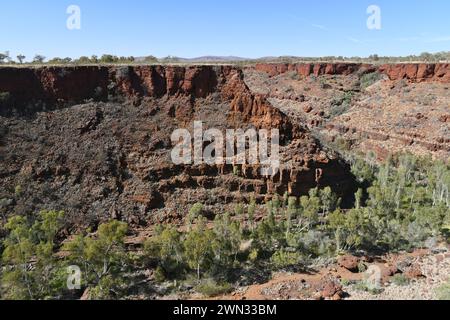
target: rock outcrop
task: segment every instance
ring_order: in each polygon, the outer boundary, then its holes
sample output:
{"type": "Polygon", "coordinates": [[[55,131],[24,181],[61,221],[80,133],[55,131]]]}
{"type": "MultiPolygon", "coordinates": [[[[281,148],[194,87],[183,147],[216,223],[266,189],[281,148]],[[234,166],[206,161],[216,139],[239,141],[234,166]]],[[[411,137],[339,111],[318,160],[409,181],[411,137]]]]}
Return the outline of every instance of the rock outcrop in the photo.
{"type": "Polygon", "coordinates": [[[446,82],[450,82],[450,64],[427,64],[422,63],[418,64],[387,64],[380,67],[379,71],[387,75],[390,80],[398,80],[405,79],[414,82],[433,81],[446,82]]]}
{"type": "Polygon", "coordinates": [[[258,71],[262,71],[267,73],[271,76],[276,76],[288,72],[296,72],[304,77],[312,75],[318,76],[325,75],[348,75],[358,71],[371,72],[375,71],[376,67],[368,64],[346,63],[300,63],[296,64],[282,63],[263,63],[259,64],[256,64],[254,68],[258,71]]]}
{"type": "Polygon", "coordinates": [[[265,72],[270,76],[277,76],[289,72],[295,72],[302,76],[306,77],[312,75],[316,76],[327,75],[349,75],[357,72],[361,74],[375,72],[377,71],[388,76],[390,80],[398,80],[405,79],[412,82],[435,81],[446,82],[450,82],[450,64],[446,63],[438,63],[434,64],[420,63],[386,64],[380,66],[367,64],[351,63],[301,63],[297,64],[281,63],[272,63],[274,64],[261,63],[254,66],[257,71],[265,72]]]}

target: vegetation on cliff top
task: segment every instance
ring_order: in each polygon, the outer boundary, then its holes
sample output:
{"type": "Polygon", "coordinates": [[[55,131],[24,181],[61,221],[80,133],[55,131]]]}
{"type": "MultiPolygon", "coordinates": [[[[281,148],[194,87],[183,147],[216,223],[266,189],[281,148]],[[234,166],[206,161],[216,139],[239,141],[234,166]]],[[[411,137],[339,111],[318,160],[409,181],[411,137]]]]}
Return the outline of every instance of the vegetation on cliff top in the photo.
{"type": "Polygon", "coordinates": [[[328,62],[350,62],[373,63],[388,63],[411,62],[448,62],[450,59],[450,51],[445,51],[434,53],[424,52],[419,55],[412,55],[399,57],[391,56],[381,56],[374,54],[367,57],[353,57],[335,56],[313,57],[284,56],[272,58],[248,59],[241,58],[211,57],[187,59],[171,56],[160,58],[155,57],[151,55],[143,57],[132,57],[117,56],[110,54],[105,54],[99,57],[95,55],[90,56],[82,56],[75,59],[68,57],[63,58],[59,57],[51,58],[47,60],[45,56],[37,54],[32,58],[27,61],[27,57],[22,54],[18,54],[15,58],[10,56],[10,53],[7,51],[0,54],[0,65],[5,64],[13,65],[32,64],[66,65],[69,64],[120,64],[147,63],[151,64],[158,63],[164,64],[165,63],[225,63],[248,64],[264,62],[283,63],[310,62],[315,62],[319,61],[328,62]]]}

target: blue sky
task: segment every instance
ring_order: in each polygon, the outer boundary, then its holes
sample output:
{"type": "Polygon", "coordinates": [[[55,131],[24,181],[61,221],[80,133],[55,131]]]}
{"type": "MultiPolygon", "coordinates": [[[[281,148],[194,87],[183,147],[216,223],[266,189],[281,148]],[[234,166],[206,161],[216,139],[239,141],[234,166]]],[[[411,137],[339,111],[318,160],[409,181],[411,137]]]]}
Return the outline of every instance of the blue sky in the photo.
{"type": "Polygon", "coordinates": [[[294,55],[299,56],[323,56],[328,55],[365,56],[375,53],[382,55],[399,55],[418,54],[425,52],[450,51],[450,1],[446,0],[228,0],[167,0],[163,1],[151,0],[18,0],[10,1],[2,0],[0,8],[0,52],[9,50],[12,56],[22,53],[30,58],[37,53],[50,57],[75,57],[86,55],[109,53],[118,55],[135,56],[154,55],[160,57],[170,55],[186,57],[209,55],[232,55],[252,58],[266,56],[294,55]],[[66,29],[67,7],[72,4],[81,7],[81,30],[70,30],[66,29]],[[367,7],[374,4],[381,8],[381,30],[369,30],[365,24],[369,16],[366,12],[367,7]]]}

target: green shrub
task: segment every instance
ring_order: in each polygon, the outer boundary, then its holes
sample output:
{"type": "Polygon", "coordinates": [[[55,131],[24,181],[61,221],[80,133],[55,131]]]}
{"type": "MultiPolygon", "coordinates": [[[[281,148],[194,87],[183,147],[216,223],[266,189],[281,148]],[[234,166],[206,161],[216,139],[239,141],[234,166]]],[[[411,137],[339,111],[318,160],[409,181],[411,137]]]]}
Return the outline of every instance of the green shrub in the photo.
{"type": "Polygon", "coordinates": [[[205,296],[209,297],[213,297],[229,293],[233,290],[233,288],[229,283],[223,282],[216,282],[215,280],[211,279],[206,279],[208,280],[203,280],[200,284],[195,287],[195,291],[204,295],[205,296]]]}
{"type": "Polygon", "coordinates": [[[335,144],[338,150],[345,151],[350,151],[352,147],[352,142],[348,140],[341,137],[339,137],[335,140],[335,144]]]}
{"type": "Polygon", "coordinates": [[[407,286],[409,283],[410,282],[408,278],[403,274],[396,274],[391,278],[391,282],[396,285],[399,286],[407,286]]]}
{"type": "Polygon", "coordinates": [[[383,78],[381,74],[377,72],[372,72],[374,73],[368,73],[363,75],[360,80],[360,85],[362,89],[366,89],[368,87],[372,85],[383,78]]]}
{"type": "Polygon", "coordinates": [[[249,205],[247,209],[247,216],[252,232],[254,229],[254,224],[256,209],[256,200],[253,198],[255,197],[251,197],[249,205]]]}
{"type": "Polygon", "coordinates": [[[346,279],[342,278],[341,280],[340,278],[340,283],[343,287],[352,286],[350,285],[355,285],[358,281],[346,279]]]}
{"type": "Polygon", "coordinates": [[[244,211],[244,207],[243,204],[239,203],[237,204],[236,204],[234,208],[234,212],[235,216],[239,217],[243,216],[244,211]]]}
{"type": "Polygon", "coordinates": [[[358,281],[355,285],[354,283],[354,289],[361,291],[368,292],[371,294],[376,295],[377,295],[383,292],[384,290],[381,288],[377,288],[370,285],[368,283],[366,280],[360,280],[362,281],[358,281]]]}
{"type": "Polygon", "coordinates": [[[185,255],[184,253],[185,260],[191,269],[196,271],[197,279],[200,280],[202,270],[203,271],[209,271],[212,265],[214,256],[212,245],[214,238],[214,232],[208,229],[204,220],[205,219],[197,219],[195,228],[187,233],[183,243],[185,255]]]}
{"type": "Polygon", "coordinates": [[[447,283],[440,286],[435,290],[435,293],[438,300],[442,300],[449,301],[450,299],[450,282],[447,282],[447,283]]]}
{"type": "Polygon", "coordinates": [[[277,269],[281,269],[286,268],[297,265],[299,264],[302,256],[297,252],[289,252],[282,250],[278,250],[273,254],[271,258],[271,262],[274,268],[277,269]]]}
{"type": "Polygon", "coordinates": [[[146,258],[155,259],[157,262],[158,266],[155,273],[155,278],[160,279],[159,281],[163,281],[167,278],[172,278],[180,275],[183,264],[183,248],[181,240],[181,235],[174,226],[168,225],[151,238],[144,243],[144,253],[146,258]]]}
{"type": "Polygon", "coordinates": [[[83,272],[83,280],[85,284],[90,290],[90,299],[106,299],[117,298],[117,294],[124,286],[123,275],[128,261],[128,257],[125,248],[125,238],[128,227],[126,223],[114,220],[108,223],[101,224],[96,235],[85,235],[81,234],[77,236],[72,240],[64,245],[63,249],[69,253],[68,260],[72,263],[81,267],[83,272]]]}
{"type": "Polygon", "coordinates": [[[41,211],[35,221],[31,221],[23,216],[12,216],[4,226],[9,233],[4,241],[4,250],[2,256],[2,263],[11,267],[5,269],[1,276],[1,285],[0,289],[4,289],[4,298],[11,299],[27,300],[48,299],[61,294],[64,289],[63,282],[60,277],[64,277],[63,266],[54,255],[55,251],[57,234],[62,225],[62,220],[65,213],[54,211],[41,211]]]}
{"type": "Polygon", "coordinates": [[[23,191],[21,186],[19,185],[18,184],[15,188],[15,192],[14,192],[16,196],[20,196],[22,194],[22,190],[23,191]]]}
{"type": "Polygon", "coordinates": [[[339,116],[343,114],[348,111],[351,105],[353,98],[354,93],[350,91],[349,91],[339,96],[334,98],[331,102],[330,110],[328,114],[329,117],[332,118],[339,116]]]}
{"type": "Polygon", "coordinates": [[[191,208],[189,211],[189,215],[188,216],[190,224],[198,218],[202,216],[203,212],[203,204],[199,203],[195,203],[191,208]]]}
{"type": "Polygon", "coordinates": [[[160,283],[165,281],[167,278],[165,270],[160,266],[158,266],[155,270],[154,275],[155,281],[160,283]]]}
{"type": "Polygon", "coordinates": [[[259,256],[259,250],[257,249],[253,249],[250,253],[248,257],[248,259],[252,262],[254,262],[258,260],[259,256]]]}
{"type": "Polygon", "coordinates": [[[313,257],[321,257],[325,256],[325,257],[333,255],[336,251],[336,247],[334,242],[331,239],[325,232],[318,230],[309,230],[309,231],[301,235],[298,241],[300,246],[306,254],[307,253],[313,257]]]}
{"type": "Polygon", "coordinates": [[[225,271],[232,266],[237,260],[237,256],[240,250],[242,235],[242,231],[238,221],[233,221],[228,214],[216,216],[214,223],[212,239],[211,244],[210,243],[214,256],[214,264],[212,269],[214,269],[220,273],[225,271]]]}

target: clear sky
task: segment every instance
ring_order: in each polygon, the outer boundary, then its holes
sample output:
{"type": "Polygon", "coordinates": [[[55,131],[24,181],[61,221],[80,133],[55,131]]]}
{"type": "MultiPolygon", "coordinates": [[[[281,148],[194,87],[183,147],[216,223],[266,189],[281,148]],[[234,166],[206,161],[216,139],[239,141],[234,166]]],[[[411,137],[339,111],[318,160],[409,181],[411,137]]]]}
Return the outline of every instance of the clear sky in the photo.
{"type": "Polygon", "coordinates": [[[405,55],[425,52],[450,51],[450,0],[234,0],[84,0],[2,0],[0,6],[0,52],[9,51],[14,58],[20,52],[29,58],[37,53],[50,57],[75,57],[86,55],[109,53],[118,55],[135,56],[154,55],[160,57],[169,55],[187,57],[210,55],[230,55],[253,58],[267,56],[293,55],[298,56],[323,56],[327,55],[364,56],[376,53],[380,55],[405,55]],[[81,10],[81,30],[70,30],[65,26],[68,16],[66,12],[68,5],[78,5],[81,10]],[[369,30],[366,23],[369,16],[366,11],[369,5],[377,5],[381,10],[381,30],[369,30]]]}

